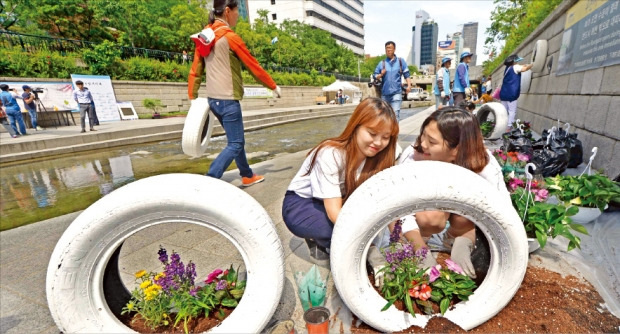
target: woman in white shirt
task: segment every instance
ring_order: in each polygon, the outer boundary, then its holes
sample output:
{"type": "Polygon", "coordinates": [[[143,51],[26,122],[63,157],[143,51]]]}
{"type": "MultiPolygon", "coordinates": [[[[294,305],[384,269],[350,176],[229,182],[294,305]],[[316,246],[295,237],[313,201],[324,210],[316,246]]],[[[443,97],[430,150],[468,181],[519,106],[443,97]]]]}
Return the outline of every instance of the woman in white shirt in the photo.
{"type": "Polygon", "coordinates": [[[390,105],[378,98],[367,98],[358,105],[349,120],[343,132],[337,137],[325,140],[312,149],[287,189],[282,208],[283,219],[290,231],[295,235],[305,239],[313,257],[319,260],[329,259],[329,250],[333,228],[343,204],[355,189],[374,174],[393,165],[399,128],[397,119],[390,105]]]}
{"type": "MultiPolygon", "coordinates": [[[[505,185],[501,168],[490,152],[485,148],[478,121],[473,114],[457,107],[445,107],[431,114],[422,124],[421,133],[416,142],[406,149],[401,156],[399,163],[407,163],[424,160],[442,161],[455,164],[473,171],[482,177],[481,182],[485,180],[493,185],[504,199],[510,201],[510,195],[505,185]]],[[[459,264],[470,277],[475,277],[475,272],[470,258],[475,242],[475,225],[465,217],[447,212],[439,211],[424,211],[415,213],[414,219],[409,215],[403,224],[402,234],[413,244],[415,250],[423,247],[427,247],[426,243],[431,236],[444,230],[448,220],[451,226],[445,231],[443,242],[446,247],[451,248],[451,259],[459,264]]],[[[433,256],[427,256],[424,261],[424,267],[430,267],[437,264],[433,256]]]]}

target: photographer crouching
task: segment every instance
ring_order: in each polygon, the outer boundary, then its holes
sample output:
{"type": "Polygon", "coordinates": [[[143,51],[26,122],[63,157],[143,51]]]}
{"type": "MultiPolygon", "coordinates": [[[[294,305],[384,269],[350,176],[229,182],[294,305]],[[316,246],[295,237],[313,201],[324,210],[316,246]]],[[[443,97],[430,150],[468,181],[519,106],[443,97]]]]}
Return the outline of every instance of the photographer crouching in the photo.
{"type": "Polygon", "coordinates": [[[22,88],[23,89],[22,98],[24,102],[24,105],[30,116],[32,128],[38,131],[45,130],[38,125],[37,118],[37,114],[35,100],[38,100],[38,95],[34,92],[33,92],[31,87],[27,85],[23,85],[22,88]]]}

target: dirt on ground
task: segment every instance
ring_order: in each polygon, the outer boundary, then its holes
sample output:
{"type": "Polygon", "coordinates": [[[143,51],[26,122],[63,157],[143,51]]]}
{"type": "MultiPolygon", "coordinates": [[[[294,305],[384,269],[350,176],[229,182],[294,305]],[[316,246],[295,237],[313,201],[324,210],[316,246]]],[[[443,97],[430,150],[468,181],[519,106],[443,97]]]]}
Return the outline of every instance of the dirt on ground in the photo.
{"type": "MultiPolygon", "coordinates": [[[[467,332],[482,333],[606,333],[620,332],[620,318],[616,317],[607,310],[601,297],[594,287],[585,280],[572,276],[563,276],[555,272],[542,268],[529,265],[521,286],[509,304],[494,317],[483,324],[467,332]]],[[[433,317],[424,328],[413,326],[399,333],[427,333],[466,332],[458,326],[443,317],[433,317]]],[[[354,317],[351,329],[351,333],[380,333],[354,317]]]]}

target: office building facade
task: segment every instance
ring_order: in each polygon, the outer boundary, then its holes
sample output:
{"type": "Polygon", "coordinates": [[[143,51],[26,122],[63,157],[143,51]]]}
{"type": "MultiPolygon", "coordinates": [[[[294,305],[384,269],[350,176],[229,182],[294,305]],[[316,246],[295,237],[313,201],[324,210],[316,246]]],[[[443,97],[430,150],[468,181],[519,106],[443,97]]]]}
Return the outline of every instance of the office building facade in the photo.
{"type": "Polygon", "coordinates": [[[438,42],[438,24],[433,21],[427,21],[422,24],[421,28],[420,55],[420,59],[418,67],[421,68],[425,65],[436,65],[436,46],[438,42]]]}
{"type": "Polygon", "coordinates": [[[352,50],[357,55],[364,56],[364,8],[362,0],[339,0],[335,1],[317,0],[252,0],[247,2],[249,3],[249,18],[252,23],[258,16],[258,10],[269,10],[268,18],[269,22],[279,24],[286,20],[296,20],[307,24],[313,27],[327,31],[341,44],[352,50]]]}
{"type": "Polygon", "coordinates": [[[408,59],[408,62],[415,65],[419,68],[420,67],[421,47],[421,37],[422,26],[430,17],[428,13],[422,10],[418,10],[415,14],[416,14],[415,24],[412,28],[412,49],[411,55],[412,53],[412,59],[408,59]]]}
{"type": "Polygon", "coordinates": [[[463,37],[463,49],[468,49],[474,55],[471,60],[470,66],[476,66],[477,60],[477,56],[476,52],[477,50],[476,45],[477,47],[478,26],[478,22],[470,22],[463,25],[462,35],[463,37]]]}
{"type": "Polygon", "coordinates": [[[239,17],[244,19],[245,21],[249,21],[249,12],[248,1],[250,0],[239,0],[238,2],[239,6],[238,4],[239,17]]]}

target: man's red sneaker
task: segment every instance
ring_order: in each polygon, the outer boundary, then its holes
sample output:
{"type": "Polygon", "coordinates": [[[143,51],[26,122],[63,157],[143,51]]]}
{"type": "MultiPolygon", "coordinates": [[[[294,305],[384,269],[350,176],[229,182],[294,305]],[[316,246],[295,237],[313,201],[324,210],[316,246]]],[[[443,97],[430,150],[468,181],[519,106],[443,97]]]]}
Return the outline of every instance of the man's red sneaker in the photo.
{"type": "Polygon", "coordinates": [[[264,181],[264,176],[263,176],[255,174],[253,176],[249,178],[247,177],[242,177],[242,185],[243,187],[247,187],[260,182],[264,181]]]}

